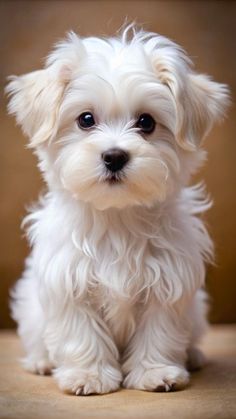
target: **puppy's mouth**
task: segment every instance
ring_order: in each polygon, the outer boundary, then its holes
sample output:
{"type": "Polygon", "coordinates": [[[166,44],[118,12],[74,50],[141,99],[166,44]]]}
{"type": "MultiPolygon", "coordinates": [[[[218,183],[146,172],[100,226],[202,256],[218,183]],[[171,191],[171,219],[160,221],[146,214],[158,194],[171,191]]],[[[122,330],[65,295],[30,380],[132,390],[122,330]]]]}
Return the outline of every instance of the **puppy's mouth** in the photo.
{"type": "Polygon", "coordinates": [[[124,172],[120,171],[119,172],[113,173],[107,172],[105,176],[105,182],[111,185],[117,185],[123,183],[125,179],[125,175],[124,172]]]}

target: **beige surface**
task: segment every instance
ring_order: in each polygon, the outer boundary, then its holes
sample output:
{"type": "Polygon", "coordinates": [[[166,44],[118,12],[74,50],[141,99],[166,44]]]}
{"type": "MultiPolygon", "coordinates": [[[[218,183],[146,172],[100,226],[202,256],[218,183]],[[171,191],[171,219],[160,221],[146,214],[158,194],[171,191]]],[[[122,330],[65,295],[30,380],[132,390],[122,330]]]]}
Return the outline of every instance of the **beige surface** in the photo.
{"type": "MultiPolygon", "coordinates": [[[[0,0],[0,44],[1,49],[0,88],[4,85],[9,74],[20,74],[38,69],[54,43],[72,29],[83,36],[91,34],[95,35],[112,34],[120,27],[126,18],[130,21],[135,20],[148,30],[158,32],[171,38],[183,46],[194,60],[198,71],[212,75],[216,81],[228,83],[231,89],[234,103],[236,96],[236,55],[235,51],[236,29],[236,1],[190,0],[177,1],[137,0],[80,0],[76,1],[64,0],[44,1],[0,0]]],[[[228,119],[221,125],[214,128],[207,141],[206,147],[209,152],[209,162],[199,175],[198,179],[205,178],[208,188],[214,199],[214,207],[206,216],[210,231],[216,243],[217,267],[211,268],[208,273],[208,284],[212,299],[213,310],[210,318],[216,322],[236,322],[235,302],[236,298],[236,260],[235,256],[236,240],[236,196],[235,192],[236,178],[235,162],[236,150],[236,108],[232,107],[228,119]]],[[[0,114],[1,139],[0,156],[0,195],[1,199],[0,212],[1,225],[0,248],[0,327],[8,327],[12,326],[9,316],[7,301],[8,291],[22,271],[24,259],[28,252],[25,240],[21,239],[20,223],[25,213],[25,207],[37,198],[42,185],[36,165],[36,160],[30,151],[25,148],[26,140],[11,118],[6,116],[5,101],[0,114]]]]}
{"type": "Polygon", "coordinates": [[[21,353],[19,341],[13,332],[2,332],[0,336],[0,418],[27,419],[48,419],[99,418],[160,419],[236,419],[236,326],[213,326],[202,345],[210,361],[204,370],[193,374],[191,384],[188,388],[180,392],[164,393],[151,393],[132,390],[122,390],[116,393],[100,396],[83,396],[79,397],[62,394],[53,379],[49,377],[43,377],[32,375],[22,370],[17,360],[21,353]]]}

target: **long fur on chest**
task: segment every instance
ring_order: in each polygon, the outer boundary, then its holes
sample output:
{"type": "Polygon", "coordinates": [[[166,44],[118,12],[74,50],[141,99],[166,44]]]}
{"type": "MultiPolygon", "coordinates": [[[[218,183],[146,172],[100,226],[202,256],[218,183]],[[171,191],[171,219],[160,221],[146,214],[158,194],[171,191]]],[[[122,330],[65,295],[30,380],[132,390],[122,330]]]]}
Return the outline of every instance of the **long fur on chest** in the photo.
{"type": "Polygon", "coordinates": [[[197,217],[198,213],[207,209],[209,204],[204,198],[202,188],[185,188],[171,205],[148,208],[138,207],[122,210],[111,209],[107,211],[97,211],[88,205],[62,198],[60,194],[46,195],[38,209],[33,211],[26,219],[30,226],[28,231],[33,250],[32,256],[34,265],[39,282],[46,285],[46,290],[61,289],[62,299],[67,297],[78,299],[87,292],[89,298],[97,298],[103,300],[114,296],[122,300],[136,301],[141,297],[147,298],[152,289],[160,301],[171,302],[178,300],[183,294],[188,295],[197,287],[201,287],[204,282],[204,261],[212,256],[212,243],[202,221],[197,217]]]}

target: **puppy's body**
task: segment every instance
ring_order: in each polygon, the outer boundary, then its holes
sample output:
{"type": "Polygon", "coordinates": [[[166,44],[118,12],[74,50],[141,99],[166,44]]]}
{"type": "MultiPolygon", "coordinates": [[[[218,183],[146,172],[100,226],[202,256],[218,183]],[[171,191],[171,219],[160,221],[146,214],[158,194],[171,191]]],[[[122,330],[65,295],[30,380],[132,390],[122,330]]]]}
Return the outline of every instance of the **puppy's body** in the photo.
{"type": "Polygon", "coordinates": [[[201,355],[194,347],[206,326],[206,310],[203,291],[205,272],[204,263],[212,257],[212,243],[198,214],[210,207],[201,188],[187,188],[188,180],[204,159],[205,154],[199,147],[200,141],[216,118],[222,114],[227,98],[226,88],[192,72],[182,50],[165,38],[141,33],[128,42],[125,33],[121,39],[104,40],[94,39],[80,40],[74,35],[54,51],[49,60],[46,69],[12,81],[8,88],[13,95],[10,108],[29,136],[40,160],[40,167],[48,184],[49,192],[27,218],[29,237],[33,248],[23,277],[15,286],[12,310],[27,352],[25,366],[34,372],[45,373],[54,368],[54,374],[61,388],[79,394],[102,393],[116,390],[122,382],[126,387],[150,390],[168,390],[185,386],[189,378],[185,367],[188,361],[193,369],[202,363],[201,355]],[[112,171],[107,164],[107,150],[122,159],[125,152],[126,160],[118,170],[116,161],[112,171]],[[92,123],[90,127],[80,125],[88,122],[82,117],[85,113],[92,123]],[[150,125],[150,114],[154,116],[155,126],[150,125]],[[51,113],[44,114],[47,102],[51,113]]]}

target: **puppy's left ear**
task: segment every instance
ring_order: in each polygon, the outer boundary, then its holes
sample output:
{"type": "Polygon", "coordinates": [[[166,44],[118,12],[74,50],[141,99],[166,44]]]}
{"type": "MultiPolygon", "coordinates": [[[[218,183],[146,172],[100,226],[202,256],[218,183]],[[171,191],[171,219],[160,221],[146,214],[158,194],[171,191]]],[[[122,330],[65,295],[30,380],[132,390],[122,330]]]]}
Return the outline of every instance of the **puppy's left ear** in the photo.
{"type": "Polygon", "coordinates": [[[185,80],[182,85],[182,88],[177,89],[176,106],[177,110],[176,139],[180,146],[187,150],[195,150],[199,145],[200,147],[202,141],[209,132],[215,122],[222,119],[230,102],[229,97],[229,90],[226,85],[213,82],[208,76],[195,74],[196,73],[188,73],[185,80]]]}

